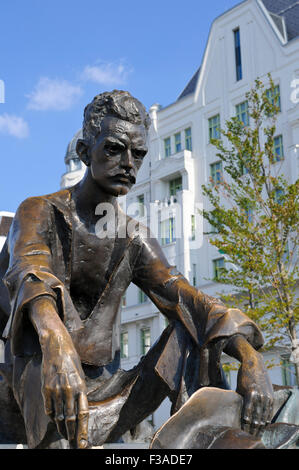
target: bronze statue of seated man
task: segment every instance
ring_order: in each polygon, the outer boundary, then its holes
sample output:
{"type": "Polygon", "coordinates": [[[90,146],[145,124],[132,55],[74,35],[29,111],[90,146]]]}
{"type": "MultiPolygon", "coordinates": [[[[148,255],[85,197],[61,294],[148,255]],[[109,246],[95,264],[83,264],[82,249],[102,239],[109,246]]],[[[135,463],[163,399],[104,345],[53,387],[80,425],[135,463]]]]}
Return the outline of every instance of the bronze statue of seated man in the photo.
{"type": "Polygon", "coordinates": [[[88,168],[83,180],[73,187],[48,195],[26,199],[18,208],[6,243],[2,251],[0,271],[10,299],[5,298],[3,284],[1,290],[0,311],[8,316],[4,333],[6,358],[6,375],[25,424],[27,444],[31,448],[83,448],[115,441],[155,411],[167,396],[172,401],[172,415],[186,409],[188,399],[204,387],[227,389],[219,358],[224,352],[240,361],[237,392],[242,397],[241,426],[245,434],[256,436],[272,419],[273,391],[261,354],[257,351],[264,341],[257,326],[241,310],[228,308],[219,301],[192,287],[176,269],[169,265],[158,243],[147,228],[136,223],[122,211],[117,201],[119,196],[127,194],[136,180],[137,173],[147,152],[147,137],[150,121],[143,105],[126,91],[115,91],[98,95],[84,110],[83,139],[77,142],[77,153],[88,168]],[[120,369],[119,327],[121,299],[131,281],[142,289],[169,321],[168,327],[136,367],[127,371],[120,369]],[[115,215],[115,228],[113,236],[100,237],[96,226],[101,217],[96,209],[100,203],[112,205],[115,215]]]}

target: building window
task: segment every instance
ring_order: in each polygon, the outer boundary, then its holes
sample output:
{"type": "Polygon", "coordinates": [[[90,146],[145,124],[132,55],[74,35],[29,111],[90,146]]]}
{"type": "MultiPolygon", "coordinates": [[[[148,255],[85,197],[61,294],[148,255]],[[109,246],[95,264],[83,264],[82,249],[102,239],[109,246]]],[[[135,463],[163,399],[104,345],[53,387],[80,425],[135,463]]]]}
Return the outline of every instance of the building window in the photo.
{"type": "Polygon", "coordinates": [[[182,150],[181,139],[181,133],[177,133],[174,135],[175,147],[175,153],[177,153],[181,151],[182,150]]]}
{"type": "Polygon", "coordinates": [[[191,128],[187,128],[186,130],[185,128],[185,149],[191,151],[192,151],[192,141],[191,128]]]}
{"type": "Polygon", "coordinates": [[[241,51],[240,34],[240,29],[238,28],[233,31],[234,33],[234,39],[235,55],[236,75],[236,80],[239,81],[243,78],[242,67],[241,51]]]}
{"type": "Polygon", "coordinates": [[[170,196],[174,196],[176,195],[178,191],[182,190],[182,177],[179,177],[169,181],[169,190],[170,196]]]}
{"type": "Polygon", "coordinates": [[[122,358],[128,358],[128,332],[122,332],[120,336],[121,359],[122,358]]]}
{"type": "Polygon", "coordinates": [[[140,304],[144,303],[146,302],[148,298],[144,291],[141,289],[139,289],[138,294],[138,300],[140,304]]]}
{"type": "Polygon", "coordinates": [[[274,105],[278,107],[279,111],[281,111],[281,101],[280,90],[280,86],[278,85],[273,88],[274,89],[269,89],[266,91],[267,97],[272,105],[274,106],[274,105]]]}
{"type": "Polygon", "coordinates": [[[141,333],[141,355],[145,355],[149,351],[151,344],[151,335],[150,328],[143,328],[140,333],[141,333]]]}
{"type": "Polygon", "coordinates": [[[274,138],[274,157],[276,162],[278,162],[284,159],[283,141],[283,137],[284,136],[280,135],[274,138]]]}
{"type": "Polygon", "coordinates": [[[246,127],[247,126],[249,126],[249,122],[250,118],[249,116],[248,101],[245,101],[237,105],[236,106],[236,116],[241,123],[246,127]]]}
{"type": "Polygon", "coordinates": [[[248,167],[242,163],[242,165],[241,163],[242,167],[241,171],[243,176],[249,173],[248,167]]]}
{"type": "Polygon", "coordinates": [[[283,204],[283,200],[284,192],[282,189],[275,189],[274,198],[275,203],[281,205],[283,204]]]}
{"type": "Polygon", "coordinates": [[[210,165],[210,173],[211,179],[213,184],[217,184],[222,181],[223,177],[222,162],[220,161],[221,162],[217,162],[210,165]]]}
{"type": "Polygon", "coordinates": [[[213,271],[214,279],[218,281],[221,279],[222,275],[222,270],[224,269],[225,265],[225,260],[223,256],[222,258],[220,258],[213,260],[213,271]]]}
{"type": "Polygon", "coordinates": [[[171,140],[169,136],[168,138],[164,139],[164,155],[166,158],[171,156],[171,140]]]}
{"type": "Polygon", "coordinates": [[[195,215],[191,215],[191,240],[194,241],[196,237],[196,222],[195,215]]]}
{"type": "Polygon", "coordinates": [[[297,381],[296,380],[296,373],[295,364],[289,361],[289,359],[283,358],[282,361],[281,367],[282,373],[282,377],[283,385],[286,386],[296,386],[297,381]]]}
{"type": "Polygon", "coordinates": [[[144,217],[145,213],[144,199],[144,195],[142,194],[137,197],[138,203],[138,209],[139,215],[140,217],[144,217]]]}
{"type": "Polygon", "coordinates": [[[167,245],[175,242],[176,241],[175,234],[175,221],[174,217],[171,217],[161,222],[161,244],[163,245],[167,245]]]}
{"type": "Polygon", "coordinates": [[[196,264],[192,264],[192,285],[195,287],[197,284],[196,267],[196,264]]]}
{"type": "Polygon", "coordinates": [[[126,295],[125,293],[122,297],[121,301],[121,305],[122,307],[126,307],[126,295]]]}
{"type": "Polygon", "coordinates": [[[220,114],[218,114],[210,118],[209,119],[209,137],[210,143],[212,139],[220,139],[220,114]]]}
{"type": "Polygon", "coordinates": [[[251,208],[247,208],[245,211],[245,213],[248,223],[252,223],[253,221],[253,210],[251,208]]]}
{"type": "Polygon", "coordinates": [[[224,364],[223,371],[226,381],[228,386],[231,387],[231,377],[230,370],[228,365],[224,364]]]}
{"type": "Polygon", "coordinates": [[[150,414],[152,415],[148,416],[146,420],[147,420],[153,428],[155,425],[154,414],[150,414]]]}

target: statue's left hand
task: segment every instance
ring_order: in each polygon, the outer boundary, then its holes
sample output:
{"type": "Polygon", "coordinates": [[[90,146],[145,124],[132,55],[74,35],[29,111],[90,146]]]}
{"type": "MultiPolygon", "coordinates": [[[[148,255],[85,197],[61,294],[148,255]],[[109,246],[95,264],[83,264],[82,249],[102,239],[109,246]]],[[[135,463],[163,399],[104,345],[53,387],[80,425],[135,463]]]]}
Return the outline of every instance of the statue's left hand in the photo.
{"type": "Polygon", "coordinates": [[[256,436],[260,434],[264,427],[271,422],[273,405],[273,389],[261,355],[254,350],[247,359],[243,360],[238,373],[237,390],[238,393],[243,396],[243,406],[241,420],[241,425],[242,429],[256,436]]]}
{"type": "Polygon", "coordinates": [[[225,348],[226,353],[240,361],[241,365],[238,372],[237,387],[236,391],[243,397],[243,404],[241,420],[241,425],[242,429],[256,436],[260,434],[264,427],[271,422],[274,396],[272,385],[264,363],[262,355],[255,350],[249,343],[243,335],[234,335],[225,348]]]}

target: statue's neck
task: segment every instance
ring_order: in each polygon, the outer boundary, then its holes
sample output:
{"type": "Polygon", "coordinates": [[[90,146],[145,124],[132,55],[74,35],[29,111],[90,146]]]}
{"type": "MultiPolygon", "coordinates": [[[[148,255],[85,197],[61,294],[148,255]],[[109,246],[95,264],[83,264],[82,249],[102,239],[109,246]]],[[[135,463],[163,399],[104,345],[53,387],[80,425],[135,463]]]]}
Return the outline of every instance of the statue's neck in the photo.
{"type": "Polygon", "coordinates": [[[73,195],[73,199],[76,206],[76,211],[82,218],[86,218],[90,220],[94,218],[97,206],[102,203],[109,203],[113,205],[116,210],[118,205],[117,201],[117,197],[110,195],[101,189],[94,181],[88,169],[84,177],[81,181],[75,188],[73,195]]]}

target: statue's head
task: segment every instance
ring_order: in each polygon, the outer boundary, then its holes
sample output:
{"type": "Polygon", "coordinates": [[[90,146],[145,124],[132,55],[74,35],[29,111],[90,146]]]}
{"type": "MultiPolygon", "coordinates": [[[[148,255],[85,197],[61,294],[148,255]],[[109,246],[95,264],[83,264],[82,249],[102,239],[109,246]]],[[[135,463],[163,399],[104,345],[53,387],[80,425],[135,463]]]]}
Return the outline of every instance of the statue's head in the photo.
{"type": "Polygon", "coordinates": [[[112,195],[118,196],[127,193],[136,180],[137,173],[147,152],[146,144],[148,131],[150,124],[150,118],[141,102],[125,91],[116,90],[97,95],[91,103],[87,105],[84,112],[83,133],[83,139],[78,140],[76,149],[79,156],[86,165],[93,179],[101,189],[112,195]]]}

